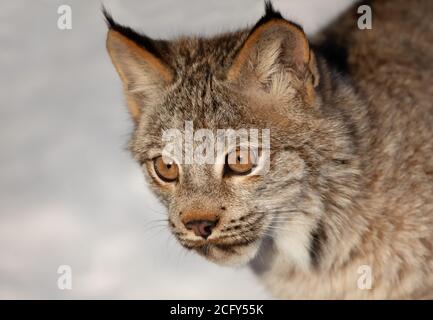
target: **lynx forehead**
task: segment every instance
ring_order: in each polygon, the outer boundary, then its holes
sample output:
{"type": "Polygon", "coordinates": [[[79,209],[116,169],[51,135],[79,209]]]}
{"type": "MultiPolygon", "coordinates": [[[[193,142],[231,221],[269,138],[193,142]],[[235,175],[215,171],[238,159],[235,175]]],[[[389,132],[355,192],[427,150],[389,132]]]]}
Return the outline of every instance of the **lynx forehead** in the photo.
{"type": "Polygon", "coordinates": [[[357,29],[355,6],[323,31],[314,42],[308,40],[300,26],[285,19],[267,3],[265,15],[252,27],[212,37],[182,37],[171,40],[154,40],[116,22],[104,11],[108,25],[107,50],[122,81],[128,109],[135,126],[129,146],[151,188],[166,207],[170,229],[181,245],[219,264],[234,265],[249,263],[272,293],[283,298],[387,298],[430,297],[433,292],[433,127],[433,90],[427,80],[433,77],[433,23],[427,22],[418,27],[419,14],[428,2],[417,0],[417,10],[408,10],[404,1],[371,1],[372,10],[380,19],[376,19],[372,30],[364,31],[357,29]],[[230,147],[224,146],[215,151],[208,142],[218,137],[219,130],[238,132],[269,132],[254,143],[234,139],[230,147]],[[368,291],[358,288],[359,266],[367,266],[373,273],[372,287],[368,291]],[[198,135],[189,129],[190,124],[201,130],[198,135]],[[170,136],[181,143],[167,145],[170,136]]]}

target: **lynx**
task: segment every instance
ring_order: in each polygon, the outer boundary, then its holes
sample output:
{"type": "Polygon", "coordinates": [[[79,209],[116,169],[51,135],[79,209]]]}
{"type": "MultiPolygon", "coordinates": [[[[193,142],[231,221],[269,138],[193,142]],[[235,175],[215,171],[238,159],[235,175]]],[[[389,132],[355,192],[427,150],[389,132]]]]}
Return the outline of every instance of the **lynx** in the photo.
{"type": "Polygon", "coordinates": [[[105,12],[108,27],[107,50],[122,81],[127,104],[134,126],[129,145],[132,154],[142,168],[149,185],[168,211],[169,228],[182,246],[222,265],[249,265],[274,297],[294,299],[406,299],[433,298],[433,6],[430,0],[405,1],[401,0],[368,1],[373,15],[372,29],[360,30],[357,26],[357,5],[349,9],[318,34],[308,39],[301,26],[287,20],[267,2],[264,16],[252,27],[211,37],[186,36],[170,40],[154,40],[114,21],[111,15],[105,12]],[[185,130],[185,121],[214,132],[219,129],[269,129],[269,167],[265,173],[260,165],[262,149],[240,155],[240,146],[225,149],[227,159],[214,164],[181,163],[163,156],[164,144],[160,136],[168,129],[185,130]],[[370,287],[359,286],[360,266],[371,272],[370,287]]]}

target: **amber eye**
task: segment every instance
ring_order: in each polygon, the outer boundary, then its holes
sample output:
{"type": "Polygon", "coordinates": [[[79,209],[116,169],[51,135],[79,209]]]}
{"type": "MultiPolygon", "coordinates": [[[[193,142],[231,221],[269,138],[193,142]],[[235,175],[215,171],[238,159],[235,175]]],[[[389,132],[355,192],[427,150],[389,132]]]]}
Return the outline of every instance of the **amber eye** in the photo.
{"type": "Polygon", "coordinates": [[[177,164],[172,161],[173,162],[164,162],[164,160],[162,156],[161,156],[154,158],[153,163],[154,161],[154,165],[155,171],[160,179],[167,182],[172,182],[176,180],[178,178],[179,174],[179,170],[177,164]]]}
{"type": "Polygon", "coordinates": [[[246,175],[251,172],[255,165],[255,158],[253,152],[249,149],[242,149],[244,150],[238,149],[226,155],[225,174],[229,174],[246,175]]]}

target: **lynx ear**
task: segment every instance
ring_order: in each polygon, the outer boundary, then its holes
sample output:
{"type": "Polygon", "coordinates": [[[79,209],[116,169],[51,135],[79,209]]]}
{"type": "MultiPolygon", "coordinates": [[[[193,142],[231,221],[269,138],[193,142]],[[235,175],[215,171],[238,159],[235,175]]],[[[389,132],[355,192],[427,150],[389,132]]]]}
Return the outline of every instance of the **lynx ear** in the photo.
{"type": "Polygon", "coordinates": [[[138,121],[144,103],[158,97],[163,89],[172,81],[173,77],[172,71],[162,60],[158,53],[155,42],[149,38],[136,33],[131,29],[118,25],[104,9],[104,13],[109,27],[106,44],[108,52],[115,67],[122,81],[129,111],[135,121],[138,121]]]}
{"type": "Polygon", "coordinates": [[[310,80],[310,86],[313,87],[318,84],[318,75],[313,52],[310,50],[308,41],[301,27],[284,19],[279,12],[274,11],[270,3],[266,3],[266,15],[257,23],[250,33],[235,57],[233,62],[226,75],[228,81],[242,84],[248,86],[257,85],[268,88],[279,84],[272,84],[273,81],[282,81],[281,75],[289,73],[294,73],[298,79],[305,80],[310,80]]]}

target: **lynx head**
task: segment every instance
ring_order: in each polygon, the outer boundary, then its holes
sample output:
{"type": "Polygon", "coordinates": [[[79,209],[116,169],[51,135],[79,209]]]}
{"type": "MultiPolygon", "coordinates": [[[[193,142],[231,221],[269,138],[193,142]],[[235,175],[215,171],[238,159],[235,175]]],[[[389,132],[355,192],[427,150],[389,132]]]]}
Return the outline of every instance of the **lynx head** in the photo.
{"type": "MultiPolygon", "coordinates": [[[[277,238],[281,232],[292,235],[291,239],[308,252],[312,233],[320,223],[323,213],[319,185],[326,187],[326,175],[339,169],[335,157],[345,157],[343,150],[347,140],[339,139],[335,123],[327,120],[321,111],[321,97],[316,93],[319,79],[315,58],[302,28],[286,20],[267,3],[266,13],[254,27],[209,38],[195,37],[183,37],[168,41],[151,39],[115,22],[109,14],[105,13],[109,28],[106,47],[122,82],[128,108],[135,125],[130,144],[131,153],[140,164],[152,189],[168,210],[169,227],[182,245],[220,264],[243,264],[255,257],[264,238],[277,238]],[[215,134],[218,129],[255,129],[261,132],[268,128],[270,149],[265,160],[266,152],[259,147],[240,156],[240,146],[223,149],[220,155],[215,157],[215,163],[192,163],[162,155],[165,145],[162,134],[171,128],[186,135],[186,121],[193,124],[194,130],[205,129],[215,134]]],[[[200,142],[193,138],[193,148],[200,142]]]]}

